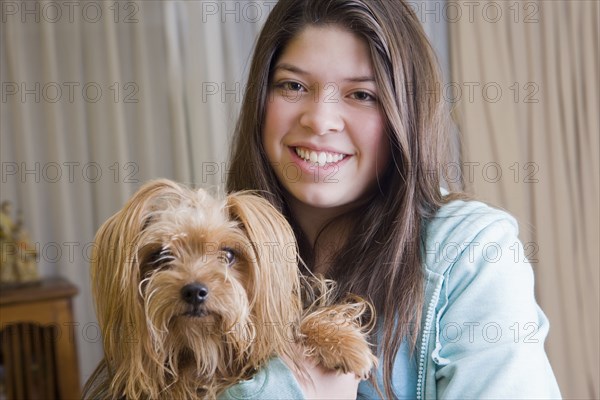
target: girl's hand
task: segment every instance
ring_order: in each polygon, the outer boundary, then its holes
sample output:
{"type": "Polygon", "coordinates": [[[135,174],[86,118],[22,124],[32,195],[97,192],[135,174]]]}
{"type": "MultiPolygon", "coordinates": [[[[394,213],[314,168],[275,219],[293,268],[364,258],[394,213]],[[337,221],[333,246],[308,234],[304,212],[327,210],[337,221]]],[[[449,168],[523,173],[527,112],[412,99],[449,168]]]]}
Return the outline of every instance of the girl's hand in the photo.
{"type": "Polygon", "coordinates": [[[305,357],[300,363],[304,367],[306,372],[309,376],[310,380],[298,373],[295,369],[292,362],[287,359],[283,359],[294,374],[304,394],[306,399],[356,399],[358,387],[360,380],[354,373],[343,374],[335,370],[327,369],[317,364],[312,360],[305,357]]]}

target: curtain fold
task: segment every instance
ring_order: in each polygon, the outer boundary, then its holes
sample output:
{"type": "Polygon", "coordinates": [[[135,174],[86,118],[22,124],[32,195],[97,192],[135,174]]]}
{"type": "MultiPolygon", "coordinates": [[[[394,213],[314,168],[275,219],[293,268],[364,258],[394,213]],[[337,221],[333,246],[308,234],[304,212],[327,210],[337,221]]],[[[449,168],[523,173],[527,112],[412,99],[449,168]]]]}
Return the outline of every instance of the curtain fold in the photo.
{"type": "Polygon", "coordinates": [[[547,349],[564,398],[597,398],[600,394],[598,377],[600,373],[599,326],[600,258],[599,197],[599,127],[598,2],[594,1],[537,1],[485,2],[473,9],[473,2],[451,2],[457,8],[474,11],[449,24],[452,81],[462,88],[475,88],[472,98],[463,97],[456,105],[455,112],[461,131],[463,172],[469,192],[512,213],[520,221],[520,234],[526,253],[514,256],[527,258],[532,262],[536,276],[536,297],[552,323],[547,349]]]}

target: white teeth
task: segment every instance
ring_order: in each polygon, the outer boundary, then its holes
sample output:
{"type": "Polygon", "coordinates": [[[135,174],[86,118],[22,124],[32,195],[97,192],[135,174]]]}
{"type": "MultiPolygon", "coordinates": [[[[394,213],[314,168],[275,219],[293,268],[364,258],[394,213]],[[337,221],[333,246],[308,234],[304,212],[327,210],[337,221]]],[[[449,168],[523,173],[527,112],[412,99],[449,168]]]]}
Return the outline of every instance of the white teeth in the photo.
{"type": "Polygon", "coordinates": [[[296,146],[295,150],[298,156],[303,159],[312,163],[320,166],[324,166],[328,163],[335,163],[342,160],[346,156],[343,154],[337,153],[317,152],[303,148],[297,147],[296,146]]]}
{"type": "MultiPolygon", "coordinates": [[[[327,154],[323,152],[321,152],[320,154],[319,152],[318,161],[319,165],[325,165],[327,160],[327,154]]],[[[312,156],[311,157],[312,159],[312,156]]]]}

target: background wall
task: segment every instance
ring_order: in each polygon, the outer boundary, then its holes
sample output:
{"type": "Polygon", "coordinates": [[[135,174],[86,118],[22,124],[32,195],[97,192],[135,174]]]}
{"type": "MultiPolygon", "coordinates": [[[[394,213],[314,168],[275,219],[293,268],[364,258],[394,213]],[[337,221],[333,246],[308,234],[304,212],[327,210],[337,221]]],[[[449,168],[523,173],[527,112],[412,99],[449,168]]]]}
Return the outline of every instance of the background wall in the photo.
{"type": "MultiPolygon", "coordinates": [[[[536,277],[536,297],[552,323],[546,347],[562,392],[566,398],[598,398],[600,394],[599,306],[600,278],[600,228],[599,201],[600,183],[599,63],[598,28],[599,3],[595,1],[525,1],[521,2],[449,2],[445,7],[450,20],[449,29],[452,86],[444,93],[455,102],[455,116],[461,131],[462,168],[468,190],[489,202],[510,211],[520,222],[520,237],[524,244],[525,254],[514,254],[515,257],[527,257],[532,263],[536,277]],[[455,18],[462,11],[462,18],[455,18]]],[[[519,328],[516,337],[524,341],[533,331],[519,328]]]]}
{"type": "MultiPolygon", "coordinates": [[[[225,180],[228,142],[240,104],[254,38],[275,1],[15,1],[1,0],[0,59],[1,96],[0,113],[1,200],[10,200],[24,212],[26,225],[38,248],[40,272],[45,276],[63,275],[81,289],[75,301],[76,331],[82,382],[89,376],[102,354],[89,288],[89,252],[95,231],[144,181],[161,176],[196,185],[220,186],[225,180]]],[[[553,323],[548,348],[565,397],[598,398],[598,295],[598,74],[598,7],[596,1],[488,1],[452,2],[429,0],[409,2],[434,42],[446,79],[442,100],[453,105],[460,129],[462,160],[455,165],[466,175],[469,191],[516,214],[519,219],[524,242],[531,245],[537,277],[538,299],[553,323]],[[503,180],[494,176],[496,165],[500,166],[503,180]],[[498,86],[502,94],[496,99],[498,86]]]]}

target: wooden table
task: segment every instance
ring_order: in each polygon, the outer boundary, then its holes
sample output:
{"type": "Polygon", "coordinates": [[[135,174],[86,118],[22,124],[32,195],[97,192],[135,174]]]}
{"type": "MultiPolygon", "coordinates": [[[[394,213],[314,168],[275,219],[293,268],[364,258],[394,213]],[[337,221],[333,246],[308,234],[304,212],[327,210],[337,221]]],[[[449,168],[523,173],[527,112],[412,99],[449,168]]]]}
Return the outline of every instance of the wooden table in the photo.
{"type": "Polygon", "coordinates": [[[49,278],[35,284],[12,288],[0,287],[0,354],[3,361],[3,378],[0,384],[0,398],[4,389],[7,399],[81,399],[72,308],[72,298],[78,291],[76,287],[62,278],[49,278]]]}

